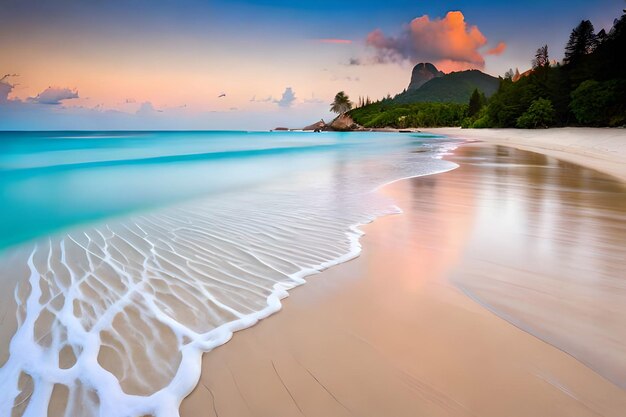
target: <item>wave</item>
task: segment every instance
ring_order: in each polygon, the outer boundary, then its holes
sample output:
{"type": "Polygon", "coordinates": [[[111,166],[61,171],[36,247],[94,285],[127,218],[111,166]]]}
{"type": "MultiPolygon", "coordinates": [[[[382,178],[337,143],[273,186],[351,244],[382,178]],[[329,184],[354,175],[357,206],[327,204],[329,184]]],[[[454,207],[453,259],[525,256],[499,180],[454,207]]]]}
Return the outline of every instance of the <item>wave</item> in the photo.
{"type": "Polygon", "coordinates": [[[49,408],[64,403],[64,416],[176,416],[181,400],[195,387],[200,375],[201,354],[227,342],[234,332],[250,326],[280,309],[288,290],[305,282],[305,277],[359,255],[361,231],[357,227],[380,216],[400,212],[393,202],[373,190],[376,186],[402,178],[438,173],[455,168],[455,164],[433,158],[437,153],[393,154],[379,160],[353,161],[317,176],[309,172],[287,183],[272,183],[254,190],[224,194],[78,230],[16,249],[0,260],[1,281],[17,281],[14,297],[16,307],[15,332],[8,346],[0,346],[9,353],[0,371],[0,415],[43,416],[49,408]]]}

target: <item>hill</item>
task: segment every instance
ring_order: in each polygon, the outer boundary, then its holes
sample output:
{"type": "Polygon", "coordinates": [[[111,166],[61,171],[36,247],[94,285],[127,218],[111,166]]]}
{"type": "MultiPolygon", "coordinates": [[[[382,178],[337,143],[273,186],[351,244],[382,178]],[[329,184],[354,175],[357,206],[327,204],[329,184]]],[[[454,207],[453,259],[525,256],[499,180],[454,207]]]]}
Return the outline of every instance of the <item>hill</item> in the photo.
{"type": "Polygon", "coordinates": [[[466,70],[468,71],[455,72],[432,78],[416,89],[409,89],[393,98],[393,103],[404,104],[423,102],[456,103],[467,103],[474,89],[481,91],[488,97],[494,94],[498,89],[499,83],[499,79],[484,73],[478,70],[466,70]]]}
{"type": "Polygon", "coordinates": [[[473,92],[477,89],[487,97],[492,96],[498,89],[501,80],[477,70],[471,70],[444,74],[433,65],[429,63],[420,63],[413,68],[411,80],[408,89],[393,98],[389,97],[376,102],[355,108],[348,113],[356,123],[366,128],[395,127],[393,128],[424,127],[460,126],[467,117],[470,112],[468,105],[473,92]]]}

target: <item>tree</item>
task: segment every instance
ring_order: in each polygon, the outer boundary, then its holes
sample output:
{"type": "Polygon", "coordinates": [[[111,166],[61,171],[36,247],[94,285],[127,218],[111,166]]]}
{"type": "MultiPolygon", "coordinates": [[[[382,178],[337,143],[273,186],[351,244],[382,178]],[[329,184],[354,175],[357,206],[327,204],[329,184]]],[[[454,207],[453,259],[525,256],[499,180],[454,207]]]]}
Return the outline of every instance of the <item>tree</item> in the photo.
{"type": "Polygon", "coordinates": [[[565,63],[571,63],[592,52],[595,48],[597,44],[597,40],[592,23],[588,20],[583,20],[577,27],[573,29],[565,49],[565,63]]]}
{"type": "Polygon", "coordinates": [[[608,35],[605,30],[606,29],[601,29],[596,36],[596,47],[601,44],[608,39],[608,35]]]}
{"type": "Polygon", "coordinates": [[[472,94],[469,101],[468,110],[468,117],[472,117],[479,113],[479,112],[486,102],[486,99],[483,93],[482,93],[477,89],[475,89],[472,94]]]}
{"type": "Polygon", "coordinates": [[[601,126],[618,126],[626,123],[626,103],[623,99],[626,95],[626,80],[611,80],[603,82],[599,82],[594,80],[586,80],[579,85],[571,94],[571,99],[570,108],[579,123],[586,125],[601,126]]]}
{"type": "Polygon", "coordinates": [[[344,91],[339,91],[341,92],[337,93],[331,106],[330,110],[335,113],[342,115],[352,109],[352,103],[347,96],[344,91]]]}
{"type": "Polygon", "coordinates": [[[504,73],[504,79],[509,79],[509,80],[513,78],[514,74],[513,70],[511,69],[510,69],[504,73]]]}
{"type": "Polygon", "coordinates": [[[548,45],[545,45],[536,50],[535,58],[532,61],[532,65],[533,69],[550,66],[549,65],[548,45]]]}
{"type": "Polygon", "coordinates": [[[555,112],[551,100],[541,98],[532,102],[532,103],[526,112],[517,119],[516,127],[521,128],[537,128],[539,127],[546,128],[553,123],[555,112]]]}

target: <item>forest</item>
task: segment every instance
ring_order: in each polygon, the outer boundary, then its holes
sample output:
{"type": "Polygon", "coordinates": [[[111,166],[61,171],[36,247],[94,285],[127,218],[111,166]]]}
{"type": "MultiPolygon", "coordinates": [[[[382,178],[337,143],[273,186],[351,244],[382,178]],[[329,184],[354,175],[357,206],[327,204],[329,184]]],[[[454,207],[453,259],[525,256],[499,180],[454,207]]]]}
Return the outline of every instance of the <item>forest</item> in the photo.
{"type": "Polygon", "coordinates": [[[603,29],[596,34],[593,25],[589,20],[581,21],[572,31],[565,49],[565,57],[562,63],[550,62],[547,44],[539,47],[532,61],[532,68],[526,75],[518,75],[509,70],[501,81],[498,91],[492,97],[477,104],[477,98],[473,94],[469,106],[475,108],[461,124],[465,127],[499,127],[542,128],[554,126],[624,126],[626,122],[626,10],[623,15],[614,21],[614,25],[608,33],[603,29]]]}

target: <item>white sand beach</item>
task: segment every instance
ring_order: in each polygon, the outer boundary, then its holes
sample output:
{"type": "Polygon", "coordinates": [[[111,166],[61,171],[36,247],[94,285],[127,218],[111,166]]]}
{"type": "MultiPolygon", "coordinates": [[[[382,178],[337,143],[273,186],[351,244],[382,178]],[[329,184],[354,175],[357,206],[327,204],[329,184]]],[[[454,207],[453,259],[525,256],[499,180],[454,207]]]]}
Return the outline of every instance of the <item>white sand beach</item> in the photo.
{"type": "Polygon", "coordinates": [[[428,132],[442,134],[470,140],[477,140],[510,146],[517,148],[541,153],[607,173],[608,173],[626,182],[626,129],[612,128],[568,128],[534,129],[472,129],[450,128],[430,128],[425,130],[428,132]]]}

